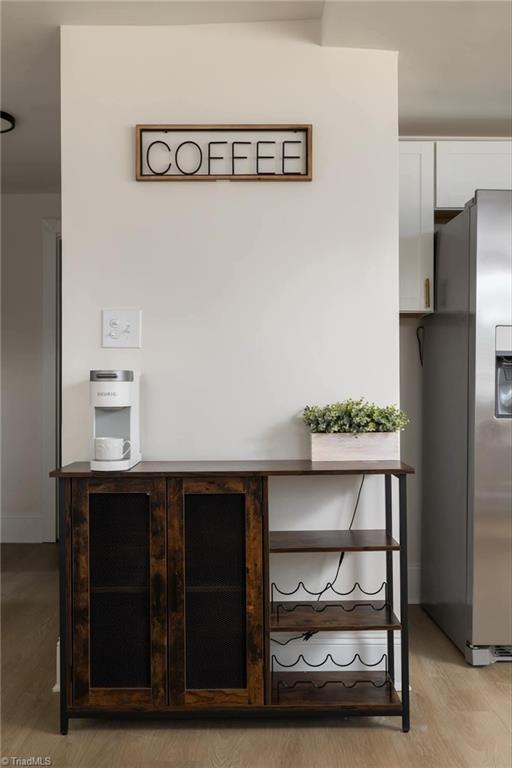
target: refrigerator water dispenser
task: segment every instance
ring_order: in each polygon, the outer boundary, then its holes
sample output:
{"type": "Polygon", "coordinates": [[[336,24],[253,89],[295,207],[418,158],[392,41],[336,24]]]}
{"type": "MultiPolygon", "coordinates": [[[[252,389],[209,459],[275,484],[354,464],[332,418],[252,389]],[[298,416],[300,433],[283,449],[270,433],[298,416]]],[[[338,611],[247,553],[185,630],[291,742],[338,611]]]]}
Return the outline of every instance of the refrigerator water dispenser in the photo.
{"type": "Polygon", "coordinates": [[[495,414],[497,418],[512,418],[512,326],[497,326],[496,331],[496,381],[495,404],[495,414]]]}

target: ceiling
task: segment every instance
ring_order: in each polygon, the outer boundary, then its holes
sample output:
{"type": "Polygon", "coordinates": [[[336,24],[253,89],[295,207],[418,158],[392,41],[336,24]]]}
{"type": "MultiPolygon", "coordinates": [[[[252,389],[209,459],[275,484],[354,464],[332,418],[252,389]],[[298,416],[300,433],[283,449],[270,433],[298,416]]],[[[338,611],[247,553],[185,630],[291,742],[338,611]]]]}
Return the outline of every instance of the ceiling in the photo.
{"type": "Polygon", "coordinates": [[[1,107],[17,116],[17,129],[1,138],[2,166],[2,189],[7,192],[48,192],[60,190],[60,137],[59,26],[63,24],[124,25],[188,24],[322,18],[322,42],[326,45],[399,50],[399,72],[400,132],[409,135],[433,135],[502,136],[511,134],[512,5],[508,2],[390,2],[383,0],[376,2],[301,2],[287,1],[169,2],[165,0],[62,0],[58,2],[34,2],[22,0],[4,0],[1,4],[1,89],[1,107]]]}
{"type": "Polygon", "coordinates": [[[508,2],[341,2],[327,3],[323,21],[323,45],[399,50],[399,118],[401,135],[486,136],[511,136],[512,129],[512,3],[508,2]]]}

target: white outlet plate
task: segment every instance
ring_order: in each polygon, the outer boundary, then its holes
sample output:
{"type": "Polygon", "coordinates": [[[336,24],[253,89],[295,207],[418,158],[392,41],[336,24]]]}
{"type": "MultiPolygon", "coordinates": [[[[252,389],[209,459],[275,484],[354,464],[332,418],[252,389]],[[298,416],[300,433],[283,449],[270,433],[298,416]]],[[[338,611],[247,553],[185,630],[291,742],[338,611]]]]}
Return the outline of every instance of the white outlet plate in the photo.
{"type": "Polygon", "coordinates": [[[142,330],[142,311],[138,309],[122,308],[116,309],[102,309],[102,346],[110,348],[140,348],[142,344],[141,334],[142,330]]]}

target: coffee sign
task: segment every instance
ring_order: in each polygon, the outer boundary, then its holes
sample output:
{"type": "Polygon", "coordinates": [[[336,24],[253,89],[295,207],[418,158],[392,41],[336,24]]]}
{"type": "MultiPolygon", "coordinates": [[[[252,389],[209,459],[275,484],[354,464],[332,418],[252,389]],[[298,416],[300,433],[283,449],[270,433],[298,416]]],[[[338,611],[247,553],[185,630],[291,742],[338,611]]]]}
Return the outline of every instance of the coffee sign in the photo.
{"type": "Polygon", "coordinates": [[[136,125],[136,180],[141,181],[310,181],[312,177],[312,125],[293,124],[288,125],[136,125]]]}

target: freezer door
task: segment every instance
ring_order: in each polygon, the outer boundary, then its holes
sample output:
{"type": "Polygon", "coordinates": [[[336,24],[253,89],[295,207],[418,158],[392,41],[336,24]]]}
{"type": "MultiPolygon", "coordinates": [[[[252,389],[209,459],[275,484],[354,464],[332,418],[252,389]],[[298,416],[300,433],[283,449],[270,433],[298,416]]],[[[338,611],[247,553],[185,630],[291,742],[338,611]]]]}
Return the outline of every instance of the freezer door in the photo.
{"type": "Polygon", "coordinates": [[[468,548],[468,593],[470,609],[470,643],[474,645],[512,645],[512,605],[510,589],[512,582],[512,421],[510,417],[510,365],[512,350],[500,349],[510,337],[509,329],[512,324],[512,191],[478,191],[471,212],[470,288],[470,311],[473,321],[470,325],[469,397],[468,548]]]}
{"type": "Polygon", "coordinates": [[[467,605],[468,413],[469,253],[470,210],[466,209],[444,226],[437,236],[435,278],[435,312],[424,320],[423,372],[422,521],[421,547],[422,551],[421,580],[421,601],[423,606],[441,628],[464,653],[470,632],[467,605]]]}

